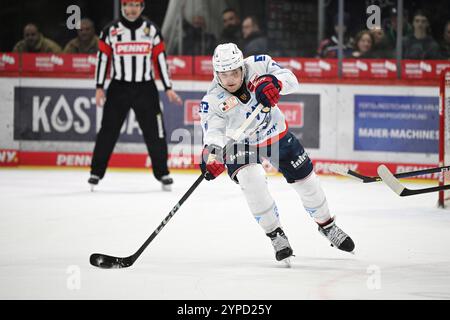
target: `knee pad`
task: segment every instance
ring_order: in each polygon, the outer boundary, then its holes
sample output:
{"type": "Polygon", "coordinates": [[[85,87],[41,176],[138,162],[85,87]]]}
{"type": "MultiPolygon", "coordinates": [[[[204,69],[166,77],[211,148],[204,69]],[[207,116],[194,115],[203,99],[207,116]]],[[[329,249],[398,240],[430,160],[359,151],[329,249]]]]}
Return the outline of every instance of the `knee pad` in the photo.
{"type": "Polygon", "coordinates": [[[318,223],[323,223],[327,221],[331,218],[325,194],[315,173],[311,172],[309,176],[304,179],[291,184],[294,189],[300,196],[306,211],[307,211],[314,220],[318,223]]]}
{"type": "Polygon", "coordinates": [[[268,233],[280,226],[278,210],[268,188],[265,172],[261,164],[252,164],[241,168],[236,175],[249,207],[256,220],[266,233],[268,233]]]}

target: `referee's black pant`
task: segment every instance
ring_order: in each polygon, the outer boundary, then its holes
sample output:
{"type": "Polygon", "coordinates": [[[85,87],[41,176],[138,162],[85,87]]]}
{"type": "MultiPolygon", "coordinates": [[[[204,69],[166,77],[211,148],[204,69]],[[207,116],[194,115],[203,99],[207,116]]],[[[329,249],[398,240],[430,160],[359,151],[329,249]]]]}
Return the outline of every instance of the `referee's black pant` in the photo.
{"type": "Polygon", "coordinates": [[[133,109],[142,132],[152,163],[154,177],[159,180],[163,176],[169,174],[167,165],[168,153],[162,114],[160,107],[159,95],[156,86],[154,82],[129,83],[112,80],[107,91],[106,98],[106,102],[104,106],[101,128],[97,136],[91,166],[91,174],[96,175],[103,179],[105,174],[109,160],[120,134],[120,131],[130,109],[133,109]]]}

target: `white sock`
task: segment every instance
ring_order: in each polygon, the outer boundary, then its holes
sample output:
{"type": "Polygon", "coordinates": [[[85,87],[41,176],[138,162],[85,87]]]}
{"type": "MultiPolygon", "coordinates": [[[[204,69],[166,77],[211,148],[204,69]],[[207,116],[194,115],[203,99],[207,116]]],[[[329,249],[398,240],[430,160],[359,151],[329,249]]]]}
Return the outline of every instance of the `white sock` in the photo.
{"type": "Polygon", "coordinates": [[[258,223],[263,229],[266,234],[271,232],[281,226],[277,207],[268,189],[265,172],[262,166],[258,164],[251,164],[240,169],[237,174],[237,178],[247,201],[250,210],[258,223]]]}
{"type": "Polygon", "coordinates": [[[328,205],[325,194],[320,184],[319,180],[314,171],[310,175],[303,179],[291,184],[295,191],[299,194],[301,199],[306,210],[315,221],[316,223],[321,224],[325,223],[331,219],[331,215],[329,211],[328,205]]]}

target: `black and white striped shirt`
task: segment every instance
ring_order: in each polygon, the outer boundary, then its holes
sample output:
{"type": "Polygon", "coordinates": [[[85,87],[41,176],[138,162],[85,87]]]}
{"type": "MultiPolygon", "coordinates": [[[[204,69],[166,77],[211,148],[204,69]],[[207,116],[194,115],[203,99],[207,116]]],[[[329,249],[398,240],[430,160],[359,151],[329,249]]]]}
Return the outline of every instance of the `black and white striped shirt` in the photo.
{"type": "Polygon", "coordinates": [[[99,42],[99,50],[97,54],[96,79],[97,88],[103,88],[106,79],[109,64],[112,64],[112,79],[129,82],[139,82],[150,81],[154,79],[154,72],[153,67],[157,68],[165,90],[172,88],[166,57],[165,48],[162,36],[159,29],[154,23],[147,19],[140,18],[134,22],[130,22],[122,18],[111,23],[101,31],[99,42]]]}

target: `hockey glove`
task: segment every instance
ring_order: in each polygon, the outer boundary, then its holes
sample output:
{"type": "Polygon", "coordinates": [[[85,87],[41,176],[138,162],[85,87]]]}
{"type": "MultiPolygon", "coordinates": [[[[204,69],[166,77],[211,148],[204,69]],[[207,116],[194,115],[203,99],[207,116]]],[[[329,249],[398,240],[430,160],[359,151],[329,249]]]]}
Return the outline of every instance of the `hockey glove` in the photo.
{"type": "Polygon", "coordinates": [[[223,159],[222,148],[216,145],[209,145],[204,148],[202,152],[202,160],[201,169],[204,175],[206,180],[213,180],[222,173],[225,169],[225,165],[223,159]]]}
{"type": "Polygon", "coordinates": [[[268,74],[260,76],[255,83],[255,93],[257,101],[263,105],[264,107],[262,111],[265,112],[269,112],[271,107],[275,106],[278,102],[280,98],[280,92],[282,88],[282,84],[275,76],[268,74]]]}

